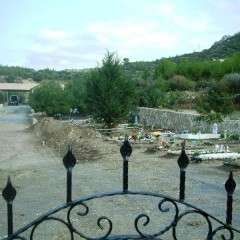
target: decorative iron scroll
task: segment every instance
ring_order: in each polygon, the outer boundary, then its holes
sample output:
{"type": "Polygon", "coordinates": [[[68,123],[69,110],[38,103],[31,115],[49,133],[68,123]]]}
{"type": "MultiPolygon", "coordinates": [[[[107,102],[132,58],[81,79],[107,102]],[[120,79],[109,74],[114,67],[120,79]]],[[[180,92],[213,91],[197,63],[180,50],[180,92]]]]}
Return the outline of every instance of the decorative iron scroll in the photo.
{"type": "Polygon", "coordinates": [[[185,152],[185,146],[183,145],[182,151],[178,160],[178,164],[180,169],[180,178],[179,199],[175,199],[161,194],[145,192],[134,192],[128,190],[128,161],[132,151],[130,144],[126,138],[120,150],[123,160],[123,190],[116,192],[98,194],[81,198],[77,200],[72,201],[72,170],[76,164],[76,160],[70,148],[63,160],[64,165],[67,170],[67,178],[66,203],[59,207],[48,212],[22,228],[14,232],[13,229],[13,202],[16,195],[16,191],[9,178],[7,184],[2,193],[3,198],[6,200],[8,213],[8,235],[1,240],[11,240],[15,239],[26,240],[34,240],[36,232],[40,226],[44,223],[56,222],[62,225],[67,231],[67,239],[71,240],[83,238],[89,240],[114,239],[165,239],[165,233],[174,240],[187,239],[179,235],[178,231],[185,219],[192,215],[201,217],[207,227],[204,235],[201,239],[214,240],[218,240],[220,235],[222,240],[234,240],[240,239],[240,231],[232,226],[232,213],[233,195],[236,185],[231,171],[229,177],[225,184],[225,188],[227,192],[227,200],[226,223],[223,222],[199,208],[188,203],[184,202],[185,190],[185,171],[189,163],[188,157],[185,152]],[[122,197],[133,197],[142,198],[142,202],[146,198],[154,198],[158,202],[156,209],[162,214],[171,213],[171,220],[164,225],[159,226],[159,230],[153,233],[146,231],[147,227],[154,223],[154,225],[158,225],[158,222],[152,220],[150,215],[143,213],[139,213],[132,221],[132,226],[134,234],[129,234],[127,231],[120,235],[116,235],[113,230],[118,223],[112,219],[114,210],[111,217],[101,216],[96,220],[96,226],[101,233],[99,236],[93,236],[74,224],[74,213],[77,213],[79,220],[88,216],[91,209],[89,202],[93,200],[102,199],[104,200],[111,197],[121,198],[122,197]],[[67,216],[61,217],[55,215],[61,211],[67,216]]]}

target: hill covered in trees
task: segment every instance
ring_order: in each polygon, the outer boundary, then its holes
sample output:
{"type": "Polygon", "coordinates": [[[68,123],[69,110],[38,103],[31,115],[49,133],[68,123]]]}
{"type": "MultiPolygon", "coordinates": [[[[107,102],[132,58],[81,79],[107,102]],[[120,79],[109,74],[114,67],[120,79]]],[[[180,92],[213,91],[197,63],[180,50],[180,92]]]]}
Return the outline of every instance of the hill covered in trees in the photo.
{"type": "Polygon", "coordinates": [[[57,80],[64,81],[84,78],[85,76],[89,71],[90,70],[67,70],[57,71],[53,69],[49,69],[35,70],[30,68],[26,68],[15,66],[6,66],[0,65],[0,82],[20,82],[24,79],[30,79],[37,82],[40,82],[44,80],[57,80]]]}
{"type": "Polygon", "coordinates": [[[172,58],[176,61],[177,60],[186,58],[191,59],[201,59],[205,60],[218,59],[223,59],[232,55],[235,53],[240,52],[240,32],[238,33],[237,33],[232,36],[223,36],[222,39],[216,42],[208,49],[206,49],[200,52],[196,52],[179,56],[172,58]]]}
{"type": "MultiPolygon", "coordinates": [[[[43,80],[69,80],[80,79],[85,78],[85,76],[89,71],[91,69],[79,70],[68,70],[56,71],[52,69],[35,70],[30,68],[17,67],[8,66],[4,66],[0,65],[0,82],[21,82],[22,79],[31,79],[35,81],[39,82],[43,80]]],[[[204,62],[216,60],[220,59],[224,59],[231,56],[236,53],[240,53],[240,32],[232,36],[224,36],[221,40],[214,43],[211,47],[200,52],[196,52],[179,56],[168,58],[168,59],[177,64],[181,64],[194,60],[194,62],[204,62]]],[[[153,75],[156,69],[161,62],[166,59],[161,59],[153,61],[143,61],[131,62],[126,57],[123,61],[124,70],[129,77],[134,80],[139,80],[141,81],[149,77],[149,75],[153,75]]]]}

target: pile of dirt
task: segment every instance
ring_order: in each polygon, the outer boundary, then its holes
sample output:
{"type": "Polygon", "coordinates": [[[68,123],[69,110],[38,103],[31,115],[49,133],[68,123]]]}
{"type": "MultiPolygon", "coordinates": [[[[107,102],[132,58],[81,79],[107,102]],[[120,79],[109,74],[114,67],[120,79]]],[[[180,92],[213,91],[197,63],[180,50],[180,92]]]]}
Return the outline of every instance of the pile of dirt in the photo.
{"type": "Polygon", "coordinates": [[[34,127],[34,131],[41,140],[41,144],[50,146],[55,148],[60,154],[62,156],[65,154],[69,145],[71,146],[76,157],[77,161],[89,161],[101,159],[103,155],[111,153],[114,151],[114,147],[102,141],[101,137],[95,130],[90,128],[72,125],[70,122],[64,122],[56,120],[52,118],[42,118],[34,127]]]}

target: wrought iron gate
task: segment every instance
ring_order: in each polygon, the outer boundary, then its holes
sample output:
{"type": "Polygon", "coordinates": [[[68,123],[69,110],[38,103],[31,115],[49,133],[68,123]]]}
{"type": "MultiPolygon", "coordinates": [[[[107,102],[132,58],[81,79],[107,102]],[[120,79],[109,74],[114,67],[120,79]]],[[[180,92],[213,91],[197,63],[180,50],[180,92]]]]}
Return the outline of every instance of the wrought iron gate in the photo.
{"type": "Polygon", "coordinates": [[[63,159],[63,163],[66,169],[67,174],[66,195],[66,203],[48,212],[15,232],[13,228],[13,203],[17,192],[11,183],[9,176],[6,187],[3,190],[2,195],[7,204],[7,211],[8,231],[7,236],[1,240],[22,239],[20,240],[35,239],[35,231],[43,222],[54,221],[59,223],[67,228],[69,239],[73,240],[82,238],[91,240],[98,239],[165,239],[163,235],[167,233],[171,235],[171,239],[179,240],[178,233],[178,227],[185,217],[196,214],[203,218],[207,226],[206,232],[203,238],[208,240],[219,239],[227,240],[240,239],[240,231],[232,226],[232,215],[233,195],[236,185],[231,171],[225,185],[227,195],[226,210],[226,222],[223,222],[199,208],[185,202],[185,177],[186,169],[189,163],[189,159],[185,152],[185,146],[183,145],[181,154],[178,159],[178,163],[180,170],[179,199],[175,199],[165,195],[147,192],[137,192],[128,190],[128,161],[133,149],[126,139],[120,149],[123,160],[123,186],[121,191],[107,193],[103,193],[85,197],[76,200],[72,200],[72,171],[76,163],[76,160],[70,148],[63,159]],[[110,217],[102,216],[97,219],[97,226],[101,231],[100,237],[92,237],[85,234],[84,231],[78,229],[74,224],[72,217],[73,211],[80,206],[82,210],[77,213],[80,218],[88,215],[90,210],[88,204],[89,200],[123,196],[129,196],[143,197],[147,196],[159,199],[157,209],[162,213],[173,212],[171,221],[165,225],[162,229],[157,232],[149,234],[144,230],[150,223],[150,216],[145,213],[138,214],[133,221],[133,226],[135,234],[130,234],[127,232],[121,235],[113,235],[114,224],[119,224],[113,222],[110,217]],[[55,214],[65,210],[66,212],[65,218],[56,217],[55,214]],[[27,237],[23,234],[29,232],[27,237]]]}

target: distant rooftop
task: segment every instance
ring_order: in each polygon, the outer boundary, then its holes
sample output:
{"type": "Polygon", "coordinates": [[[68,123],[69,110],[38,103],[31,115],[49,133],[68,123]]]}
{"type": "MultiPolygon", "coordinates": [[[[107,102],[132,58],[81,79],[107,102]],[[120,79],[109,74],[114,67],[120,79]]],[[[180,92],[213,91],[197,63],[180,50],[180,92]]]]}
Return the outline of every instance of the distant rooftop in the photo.
{"type": "Polygon", "coordinates": [[[40,84],[37,83],[0,83],[0,91],[29,91],[33,89],[34,88],[40,84]]]}

